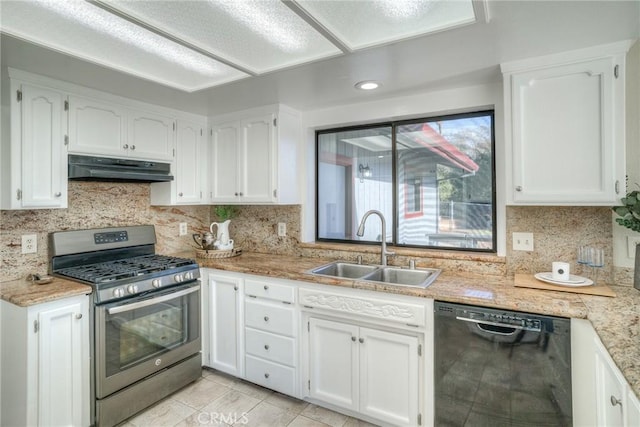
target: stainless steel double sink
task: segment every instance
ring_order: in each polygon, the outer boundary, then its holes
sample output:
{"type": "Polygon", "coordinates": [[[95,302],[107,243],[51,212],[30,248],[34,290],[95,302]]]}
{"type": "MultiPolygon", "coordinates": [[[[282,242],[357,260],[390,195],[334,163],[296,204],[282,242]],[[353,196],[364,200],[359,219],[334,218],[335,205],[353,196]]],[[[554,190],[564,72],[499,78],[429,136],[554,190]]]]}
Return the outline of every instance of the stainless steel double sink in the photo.
{"type": "Polygon", "coordinates": [[[314,275],[358,280],[391,284],[401,286],[405,286],[425,288],[429,286],[437,277],[441,271],[440,269],[434,269],[420,268],[412,269],[394,266],[371,265],[352,263],[341,261],[340,260],[314,268],[307,272],[314,275]]]}

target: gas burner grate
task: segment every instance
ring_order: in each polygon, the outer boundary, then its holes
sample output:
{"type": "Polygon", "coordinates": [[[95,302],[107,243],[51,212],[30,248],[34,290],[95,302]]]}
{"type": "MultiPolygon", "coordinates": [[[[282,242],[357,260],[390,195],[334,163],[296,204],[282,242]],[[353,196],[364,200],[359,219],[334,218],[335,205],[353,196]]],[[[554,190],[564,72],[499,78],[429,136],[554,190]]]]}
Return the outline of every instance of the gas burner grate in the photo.
{"type": "Polygon", "coordinates": [[[146,255],[135,257],[115,260],[93,264],[76,266],[58,270],[56,273],[71,278],[95,284],[111,282],[123,279],[134,277],[144,276],[152,273],[174,269],[185,266],[193,265],[193,261],[189,259],[173,257],[161,255],[146,255]]]}

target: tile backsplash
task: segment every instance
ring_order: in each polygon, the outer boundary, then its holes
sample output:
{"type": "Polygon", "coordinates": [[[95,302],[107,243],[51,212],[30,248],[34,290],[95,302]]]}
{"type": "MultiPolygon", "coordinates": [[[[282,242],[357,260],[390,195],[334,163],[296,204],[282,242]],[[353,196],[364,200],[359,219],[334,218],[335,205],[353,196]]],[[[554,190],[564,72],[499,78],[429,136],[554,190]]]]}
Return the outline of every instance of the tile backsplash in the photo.
{"type": "MultiPolygon", "coordinates": [[[[192,233],[208,230],[210,222],[217,220],[211,206],[184,206],[158,207],[149,205],[149,184],[84,182],[69,181],[69,209],[10,211],[0,211],[0,269],[3,281],[24,277],[31,272],[46,273],[48,261],[48,233],[63,230],[126,225],[152,224],[156,227],[158,253],[173,253],[193,249],[192,233]],[[21,255],[21,234],[35,233],[38,237],[38,253],[21,255]],[[178,237],[179,222],[187,222],[189,226],[188,236],[178,237]]],[[[610,283],[631,284],[632,271],[612,268],[612,237],[611,210],[606,207],[538,207],[507,207],[507,259],[498,259],[493,267],[486,257],[475,263],[468,253],[462,258],[447,260],[447,255],[440,253],[430,260],[428,253],[421,264],[431,264],[468,272],[511,275],[517,272],[530,273],[550,271],[551,261],[569,261],[576,274],[576,249],[580,244],[604,248],[606,265],[600,276],[610,283]],[[516,231],[534,232],[534,252],[511,251],[511,233],[516,231]]],[[[346,253],[300,245],[301,205],[282,206],[241,206],[237,216],[231,220],[230,233],[236,245],[246,251],[291,255],[344,257],[346,253]],[[284,237],[277,236],[277,225],[280,221],[286,223],[288,234],[284,237]]],[[[365,253],[365,260],[374,259],[375,254],[365,253]]]]}

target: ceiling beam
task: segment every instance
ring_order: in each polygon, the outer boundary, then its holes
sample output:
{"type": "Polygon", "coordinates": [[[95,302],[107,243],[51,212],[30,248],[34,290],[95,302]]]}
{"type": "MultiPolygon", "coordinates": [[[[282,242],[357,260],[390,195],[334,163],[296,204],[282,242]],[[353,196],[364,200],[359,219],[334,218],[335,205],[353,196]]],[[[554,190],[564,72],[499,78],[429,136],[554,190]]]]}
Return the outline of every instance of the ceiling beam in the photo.
{"type": "Polygon", "coordinates": [[[299,4],[294,0],[281,0],[283,4],[289,8],[308,24],[312,27],[344,53],[352,53],[353,51],[341,40],[336,36],[327,28],[314,17],[310,14],[299,4]]]}
{"type": "Polygon", "coordinates": [[[85,0],[89,3],[138,26],[191,50],[222,63],[237,70],[252,76],[257,76],[259,73],[237,64],[180,38],[168,32],[147,23],[116,8],[112,5],[103,0],[85,0]]]}

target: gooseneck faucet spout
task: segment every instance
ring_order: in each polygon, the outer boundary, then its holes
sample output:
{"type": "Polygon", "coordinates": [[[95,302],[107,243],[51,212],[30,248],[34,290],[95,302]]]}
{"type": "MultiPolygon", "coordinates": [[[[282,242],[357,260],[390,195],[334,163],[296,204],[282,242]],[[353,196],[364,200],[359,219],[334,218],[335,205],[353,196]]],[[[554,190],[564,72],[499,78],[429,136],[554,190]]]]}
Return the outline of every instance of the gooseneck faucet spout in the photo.
{"type": "Polygon", "coordinates": [[[384,216],[381,211],[375,210],[368,210],[362,218],[357,231],[357,236],[361,237],[364,235],[365,227],[365,223],[367,219],[371,214],[375,214],[380,217],[382,225],[381,240],[381,260],[380,264],[386,267],[387,263],[387,256],[396,254],[395,252],[387,251],[386,242],[386,222],[384,216]]]}

